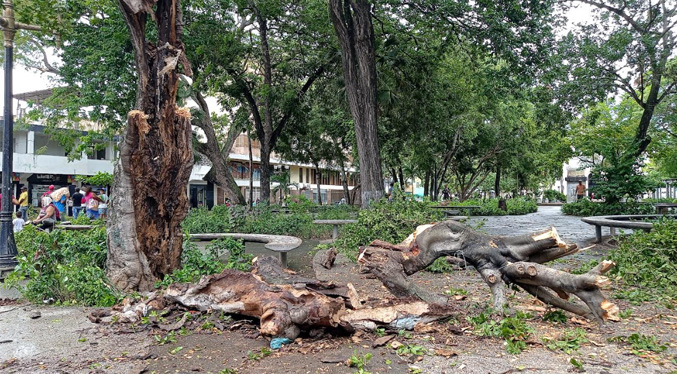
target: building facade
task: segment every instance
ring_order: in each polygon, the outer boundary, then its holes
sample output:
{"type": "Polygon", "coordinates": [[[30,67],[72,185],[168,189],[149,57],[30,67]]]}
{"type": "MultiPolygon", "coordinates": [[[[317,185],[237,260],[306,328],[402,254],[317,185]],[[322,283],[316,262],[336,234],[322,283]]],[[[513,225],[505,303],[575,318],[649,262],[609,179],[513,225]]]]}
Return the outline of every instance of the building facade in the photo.
{"type": "MultiPolygon", "coordinates": [[[[113,173],[114,163],[118,155],[115,141],[103,142],[89,152],[84,152],[79,159],[69,160],[66,149],[47,134],[44,126],[32,125],[27,129],[17,128],[14,132],[14,142],[12,186],[14,195],[18,196],[21,186],[28,186],[29,202],[34,206],[38,206],[40,196],[53,184],[56,188],[69,187],[72,194],[75,188],[81,185],[76,176],[91,176],[100,172],[113,173]]],[[[250,175],[253,181],[253,201],[260,199],[260,146],[257,140],[252,141],[252,173],[250,174],[248,139],[243,133],[237,140],[230,155],[229,165],[234,178],[246,199],[249,198],[250,175]]],[[[205,181],[204,177],[210,169],[209,163],[197,163],[193,168],[187,189],[192,207],[211,207],[216,204],[226,204],[223,189],[205,181]]],[[[303,195],[317,202],[317,171],[308,165],[286,162],[274,155],[271,161],[274,169],[289,172],[292,185],[290,195],[303,195]]],[[[344,197],[342,182],[338,171],[328,168],[320,172],[320,195],[324,204],[336,203],[344,197]]],[[[353,188],[357,182],[354,172],[350,172],[348,180],[349,188],[353,188]]],[[[276,203],[279,199],[279,193],[271,199],[276,203]]],[[[0,143],[3,135],[0,131],[0,143]]],[[[275,188],[276,182],[270,188],[275,188]]]]}

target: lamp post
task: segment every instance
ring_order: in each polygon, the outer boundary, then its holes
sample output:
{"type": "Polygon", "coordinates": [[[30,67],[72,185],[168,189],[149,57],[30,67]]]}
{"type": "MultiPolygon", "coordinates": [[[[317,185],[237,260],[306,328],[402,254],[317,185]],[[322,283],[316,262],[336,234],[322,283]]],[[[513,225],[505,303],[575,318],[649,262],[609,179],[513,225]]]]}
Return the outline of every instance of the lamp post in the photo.
{"type": "Polygon", "coordinates": [[[12,215],[12,201],[11,180],[13,169],[13,124],[12,101],[13,97],[12,80],[13,58],[13,41],[17,29],[40,31],[40,26],[27,25],[15,21],[12,0],[3,1],[4,9],[3,14],[0,18],[0,25],[3,33],[5,53],[4,70],[5,85],[4,90],[4,132],[2,149],[3,153],[2,162],[2,196],[0,216],[0,279],[4,272],[13,269],[17,263],[16,259],[17,249],[13,234],[12,215]]]}

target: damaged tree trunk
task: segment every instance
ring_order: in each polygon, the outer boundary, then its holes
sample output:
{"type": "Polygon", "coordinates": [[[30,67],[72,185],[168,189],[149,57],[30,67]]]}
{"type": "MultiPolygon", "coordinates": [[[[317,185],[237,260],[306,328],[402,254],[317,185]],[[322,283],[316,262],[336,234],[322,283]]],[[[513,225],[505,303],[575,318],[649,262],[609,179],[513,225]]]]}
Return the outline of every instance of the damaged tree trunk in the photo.
{"type": "Polygon", "coordinates": [[[191,71],[181,39],[181,9],[179,0],[120,0],[119,5],[128,26],[134,48],[138,76],[136,108],[128,113],[128,121],[120,147],[120,158],[115,167],[115,182],[113,188],[107,231],[108,257],[107,261],[108,277],[115,286],[123,290],[151,290],[156,281],[179,266],[182,247],[181,222],[189,211],[186,189],[193,163],[190,115],[188,109],[177,109],[176,98],[179,81],[178,68],[183,66],[183,74],[190,75],[191,71]],[[157,23],[157,43],[146,41],[146,24],[149,18],[157,23]]]}
{"type": "MultiPolygon", "coordinates": [[[[254,272],[250,273],[233,270],[226,270],[220,274],[204,277],[196,284],[173,284],[166,291],[165,298],[173,302],[177,302],[187,307],[205,311],[215,310],[258,318],[260,322],[260,332],[265,335],[296,338],[301,331],[322,327],[339,328],[349,331],[360,329],[374,330],[378,326],[412,329],[416,323],[427,323],[450,315],[452,311],[448,306],[431,304],[419,301],[401,300],[378,301],[367,308],[362,302],[352,285],[343,286],[300,277],[285,271],[277,259],[269,256],[256,259],[254,272]]],[[[148,309],[136,306],[133,310],[139,311],[148,309]]]]}
{"type": "Polygon", "coordinates": [[[453,221],[447,221],[433,225],[425,225],[418,228],[416,232],[399,246],[379,241],[375,241],[361,251],[358,261],[365,271],[371,272],[397,297],[415,297],[430,303],[445,304],[447,299],[430,292],[409,281],[408,276],[426,268],[439,257],[454,256],[462,258],[469,264],[475,267],[489,287],[493,296],[495,309],[501,310],[506,306],[505,289],[506,284],[515,284],[544,302],[551,305],[588,318],[600,321],[617,318],[618,308],[604,297],[600,289],[611,282],[603,274],[614,266],[613,262],[605,261],[585,274],[576,275],[553,269],[541,264],[578,252],[576,245],[569,245],[561,241],[554,228],[541,233],[512,237],[491,236],[475,232],[463,225],[453,221]],[[569,301],[570,294],[576,295],[585,305],[569,301]]]}

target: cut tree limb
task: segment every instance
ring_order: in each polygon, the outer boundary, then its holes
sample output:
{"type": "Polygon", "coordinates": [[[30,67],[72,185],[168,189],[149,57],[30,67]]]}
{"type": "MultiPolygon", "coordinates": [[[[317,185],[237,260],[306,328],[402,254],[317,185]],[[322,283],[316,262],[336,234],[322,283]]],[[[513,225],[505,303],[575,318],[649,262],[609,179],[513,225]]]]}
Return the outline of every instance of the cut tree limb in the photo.
{"type": "Polygon", "coordinates": [[[441,303],[442,297],[422,289],[409,280],[408,276],[426,268],[439,257],[450,256],[460,257],[476,268],[490,288],[496,309],[501,310],[506,305],[505,290],[506,282],[517,285],[546,303],[582,316],[599,320],[615,319],[618,308],[604,297],[600,289],[611,283],[603,274],[615,265],[607,260],[586,274],[576,275],[553,269],[541,264],[578,252],[577,246],[562,241],[554,228],[538,233],[513,237],[492,236],[478,233],[459,223],[451,220],[433,225],[424,225],[402,244],[394,245],[380,241],[375,241],[361,251],[358,261],[364,270],[372,273],[397,297],[413,296],[430,303],[441,303]],[[568,300],[571,293],[576,296],[586,304],[580,305],[568,300]]]}
{"type": "MultiPolygon", "coordinates": [[[[349,331],[360,329],[372,330],[379,326],[386,326],[399,329],[411,329],[419,322],[425,323],[449,316],[453,311],[450,306],[409,300],[382,300],[373,305],[362,305],[356,291],[351,285],[347,285],[347,303],[342,296],[332,297],[321,293],[323,285],[326,291],[332,289],[329,284],[310,279],[299,277],[293,274],[282,275],[279,261],[271,257],[256,260],[254,273],[246,273],[234,270],[226,270],[220,274],[203,277],[198,284],[173,284],[166,291],[165,298],[173,302],[177,302],[187,307],[204,311],[215,310],[258,318],[260,322],[260,332],[265,335],[296,338],[301,331],[320,327],[339,328],[349,331]],[[284,284],[269,284],[261,279],[277,280],[284,284]],[[263,275],[263,272],[272,272],[271,276],[263,275]]],[[[136,306],[133,311],[147,310],[147,308],[136,306]]],[[[335,288],[342,289],[342,285],[335,288]]]]}

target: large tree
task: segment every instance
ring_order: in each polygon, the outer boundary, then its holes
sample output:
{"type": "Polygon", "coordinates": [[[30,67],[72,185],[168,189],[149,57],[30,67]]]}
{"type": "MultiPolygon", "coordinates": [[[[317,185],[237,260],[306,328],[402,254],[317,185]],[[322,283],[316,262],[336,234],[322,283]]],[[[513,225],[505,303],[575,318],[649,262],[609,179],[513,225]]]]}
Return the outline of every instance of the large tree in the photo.
{"type": "Polygon", "coordinates": [[[643,110],[635,127],[634,144],[624,157],[637,158],[646,150],[651,141],[649,132],[656,109],[663,100],[677,92],[677,80],[674,74],[670,75],[668,69],[668,61],[674,54],[676,44],[675,29],[677,22],[677,5],[674,1],[664,0],[651,1],[641,0],[576,0],[562,3],[567,4],[586,4],[591,7],[593,22],[581,24],[560,41],[560,54],[561,62],[555,65],[555,73],[561,80],[563,91],[571,104],[577,105],[602,100],[609,94],[625,93],[643,110]]]}
{"type": "Polygon", "coordinates": [[[346,94],[354,122],[360,168],[360,176],[362,207],[368,207],[371,202],[379,199],[384,195],[383,174],[381,168],[381,159],[378,136],[377,107],[377,82],[375,52],[375,41],[374,30],[371,18],[371,3],[366,0],[330,0],[329,7],[332,21],[340,43],[346,94]]]}
{"type": "Polygon", "coordinates": [[[181,222],[188,212],[188,201],[186,189],[193,163],[191,126],[189,110],[177,108],[176,101],[180,78],[178,69],[183,68],[183,73],[190,76],[191,70],[184,51],[180,2],[176,0],[120,0],[119,5],[128,26],[135,55],[137,78],[136,102],[135,109],[130,111],[120,148],[120,158],[116,164],[108,224],[108,276],[113,284],[124,290],[151,290],[156,281],[179,266],[182,247],[181,222]],[[149,19],[155,24],[150,28],[149,19]]]}
{"type": "Polygon", "coordinates": [[[287,3],[272,1],[248,1],[234,2],[208,1],[198,10],[191,10],[188,21],[192,39],[200,42],[191,53],[197,69],[203,73],[197,82],[215,94],[236,99],[248,110],[260,145],[261,157],[261,199],[267,201],[270,197],[271,156],[283,131],[297,113],[305,95],[317,79],[321,78],[332,56],[328,30],[329,22],[322,2],[314,0],[287,3]]]}

